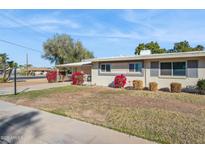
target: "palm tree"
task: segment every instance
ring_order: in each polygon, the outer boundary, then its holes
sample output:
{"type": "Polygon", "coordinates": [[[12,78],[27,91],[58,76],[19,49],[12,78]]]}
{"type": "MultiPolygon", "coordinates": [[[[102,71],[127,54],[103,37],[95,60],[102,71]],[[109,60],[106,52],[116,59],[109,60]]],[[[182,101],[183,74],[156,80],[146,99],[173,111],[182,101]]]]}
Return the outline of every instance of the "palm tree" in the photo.
{"type": "Polygon", "coordinates": [[[7,54],[5,53],[1,53],[0,56],[0,69],[4,70],[3,71],[3,78],[2,78],[4,82],[8,81],[11,75],[13,69],[17,64],[13,62],[15,61],[8,61],[9,59],[7,54]]]}

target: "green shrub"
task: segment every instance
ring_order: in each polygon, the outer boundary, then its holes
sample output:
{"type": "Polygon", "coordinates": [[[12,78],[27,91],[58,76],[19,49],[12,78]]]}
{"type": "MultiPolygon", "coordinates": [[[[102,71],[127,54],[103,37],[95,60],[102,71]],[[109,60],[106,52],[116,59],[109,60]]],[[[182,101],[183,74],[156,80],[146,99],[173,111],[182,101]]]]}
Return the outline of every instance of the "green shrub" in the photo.
{"type": "Polygon", "coordinates": [[[197,88],[200,90],[205,90],[205,79],[202,79],[198,81],[197,84],[197,88]]]}
{"type": "Polygon", "coordinates": [[[155,82],[150,82],[149,85],[149,90],[152,91],[157,91],[158,89],[158,84],[155,82]]]}
{"type": "Polygon", "coordinates": [[[138,90],[142,90],[143,88],[143,81],[141,80],[133,80],[133,89],[138,90]]]}
{"type": "Polygon", "coordinates": [[[177,93],[180,93],[182,88],[182,87],[181,83],[174,82],[170,84],[170,85],[171,92],[175,93],[173,92],[177,93]]]}

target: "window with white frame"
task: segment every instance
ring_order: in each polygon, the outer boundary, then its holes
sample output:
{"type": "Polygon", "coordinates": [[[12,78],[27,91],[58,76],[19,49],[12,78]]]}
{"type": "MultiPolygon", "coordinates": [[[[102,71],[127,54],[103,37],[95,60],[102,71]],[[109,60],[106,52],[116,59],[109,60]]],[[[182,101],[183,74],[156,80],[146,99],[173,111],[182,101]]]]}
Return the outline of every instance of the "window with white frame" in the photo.
{"type": "Polygon", "coordinates": [[[111,72],[111,64],[101,64],[101,72],[111,72]]]}
{"type": "Polygon", "coordinates": [[[163,76],[186,76],[186,62],[161,62],[160,65],[160,75],[163,76]]]}
{"type": "Polygon", "coordinates": [[[137,63],[133,63],[129,64],[129,72],[136,72],[141,73],[142,71],[142,62],[135,62],[137,63]]]}

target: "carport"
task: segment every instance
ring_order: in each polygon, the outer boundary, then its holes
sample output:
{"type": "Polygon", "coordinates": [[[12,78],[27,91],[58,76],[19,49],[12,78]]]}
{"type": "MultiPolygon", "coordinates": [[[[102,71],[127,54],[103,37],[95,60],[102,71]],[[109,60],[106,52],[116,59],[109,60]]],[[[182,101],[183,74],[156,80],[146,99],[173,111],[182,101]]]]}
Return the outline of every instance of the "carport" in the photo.
{"type": "Polygon", "coordinates": [[[78,72],[83,72],[85,75],[85,77],[87,81],[91,81],[91,67],[92,69],[91,61],[84,61],[80,62],[70,63],[57,65],[55,66],[59,69],[63,69],[61,68],[67,69],[71,71],[71,73],[78,72]]]}

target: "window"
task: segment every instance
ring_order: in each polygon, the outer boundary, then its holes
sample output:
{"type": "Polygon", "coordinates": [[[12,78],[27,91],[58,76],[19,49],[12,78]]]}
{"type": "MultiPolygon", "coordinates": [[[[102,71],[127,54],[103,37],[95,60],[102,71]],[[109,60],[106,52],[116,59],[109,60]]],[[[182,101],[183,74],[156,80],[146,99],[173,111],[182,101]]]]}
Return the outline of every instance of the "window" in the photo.
{"type": "Polygon", "coordinates": [[[173,62],[173,75],[176,76],[185,76],[186,74],[186,63],[184,62],[173,62]]]}
{"type": "Polygon", "coordinates": [[[110,64],[106,64],[106,72],[111,72],[111,65],[110,64]]]}
{"type": "Polygon", "coordinates": [[[188,60],[187,63],[187,76],[193,78],[198,78],[198,60],[188,60]]]}
{"type": "Polygon", "coordinates": [[[186,74],[186,62],[163,62],[161,63],[160,64],[160,75],[163,76],[185,76],[186,74]]]}
{"type": "Polygon", "coordinates": [[[171,76],[172,74],[172,66],[171,62],[164,62],[160,64],[161,66],[160,65],[161,71],[161,73],[159,74],[166,76],[171,76]]]}
{"type": "Polygon", "coordinates": [[[152,63],[151,61],[150,75],[150,76],[157,77],[159,74],[159,62],[157,61],[153,61],[152,63]]]}
{"type": "Polygon", "coordinates": [[[101,65],[101,72],[105,72],[105,65],[103,65],[105,64],[101,65]]]}
{"type": "Polygon", "coordinates": [[[111,65],[109,64],[101,64],[101,72],[111,72],[111,65]]]}
{"type": "Polygon", "coordinates": [[[139,62],[135,64],[135,72],[141,72],[142,70],[142,64],[143,63],[139,62]]]}
{"type": "Polygon", "coordinates": [[[134,64],[129,64],[129,72],[134,72],[134,64]]]}
{"type": "Polygon", "coordinates": [[[129,72],[142,72],[142,62],[138,62],[134,64],[129,64],[129,72]]]}

